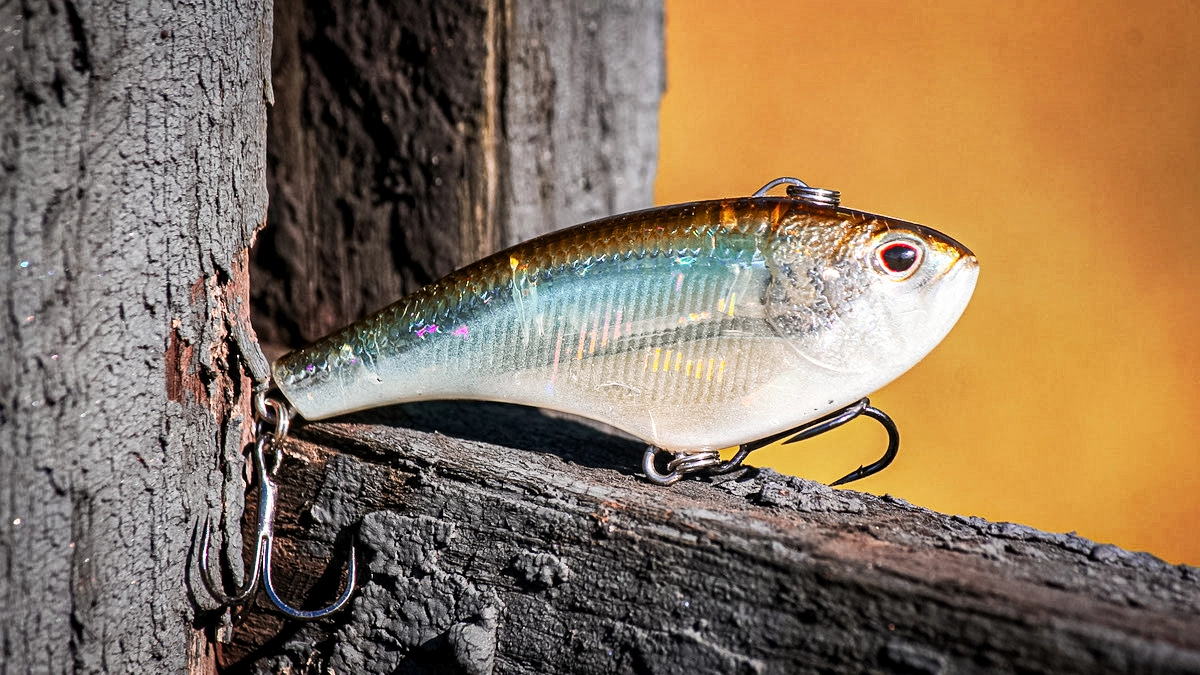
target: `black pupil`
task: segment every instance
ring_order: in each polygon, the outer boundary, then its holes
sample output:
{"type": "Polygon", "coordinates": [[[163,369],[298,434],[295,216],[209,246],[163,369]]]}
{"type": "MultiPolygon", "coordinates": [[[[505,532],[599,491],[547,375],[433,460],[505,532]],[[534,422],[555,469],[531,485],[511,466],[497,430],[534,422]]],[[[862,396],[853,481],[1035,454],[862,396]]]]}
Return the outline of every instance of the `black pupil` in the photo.
{"type": "Polygon", "coordinates": [[[916,248],[908,244],[894,244],[884,249],[881,255],[882,261],[889,271],[896,273],[900,273],[908,271],[916,262],[918,254],[916,248]]]}

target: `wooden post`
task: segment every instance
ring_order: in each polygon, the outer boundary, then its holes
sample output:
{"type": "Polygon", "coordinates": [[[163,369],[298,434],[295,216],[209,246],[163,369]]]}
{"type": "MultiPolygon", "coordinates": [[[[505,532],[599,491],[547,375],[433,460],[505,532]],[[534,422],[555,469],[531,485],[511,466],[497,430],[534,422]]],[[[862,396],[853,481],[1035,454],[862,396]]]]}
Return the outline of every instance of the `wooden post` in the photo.
{"type": "Polygon", "coordinates": [[[277,2],[274,68],[278,98],[270,116],[268,152],[272,209],[253,258],[255,321],[264,342],[296,347],[377,309],[464,264],[535,235],[597,217],[651,205],[657,146],[658,102],[663,85],[661,4],[654,2],[495,0],[346,3],[277,2]]]}
{"type": "Polygon", "coordinates": [[[206,515],[221,516],[224,502],[237,515],[242,497],[241,450],[247,431],[249,380],[241,369],[233,335],[248,335],[248,246],[265,216],[265,109],[270,96],[270,3],[190,5],[53,1],[0,4],[0,296],[5,306],[0,331],[0,672],[204,672],[214,668],[208,632],[198,628],[189,587],[189,554],[196,526],[206,515]]]}

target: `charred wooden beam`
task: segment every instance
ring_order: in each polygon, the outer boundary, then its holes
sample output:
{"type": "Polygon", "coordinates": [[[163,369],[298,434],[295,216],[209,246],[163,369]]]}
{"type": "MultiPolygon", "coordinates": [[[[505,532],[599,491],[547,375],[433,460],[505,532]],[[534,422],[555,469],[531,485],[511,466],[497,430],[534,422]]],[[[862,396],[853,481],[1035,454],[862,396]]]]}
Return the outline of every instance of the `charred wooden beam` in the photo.
{"type": "Polygon", "coordinates": [[[829,672],[1200,672],[1200,570],[1066,534],[1051,534],[1021,525],[939,514],[893,498],[837,489],[764,469],[659,489],[636,475],[641,445],[566,419],[510,405],[451,403],[407,406],[302,428],[289,444],[281,493],[290,496],[276,572],[285,591],[318,607],[336,596],[344,561],[330,556],[355,531],[360,561],[368,571],[349,611],[316,625],[286,624],[261,607],[253,611],[224,656],[243,667],[286,664],[299,672],[829,672]]]}

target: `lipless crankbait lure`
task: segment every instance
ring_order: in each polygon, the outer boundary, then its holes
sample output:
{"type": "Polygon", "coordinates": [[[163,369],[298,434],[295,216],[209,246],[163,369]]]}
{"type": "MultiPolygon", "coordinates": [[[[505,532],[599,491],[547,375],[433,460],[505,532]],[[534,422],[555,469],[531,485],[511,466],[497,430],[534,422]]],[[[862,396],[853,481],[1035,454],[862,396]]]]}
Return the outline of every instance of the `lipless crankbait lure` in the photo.
{"type": "MultiPolygon", "coordinates": [[[[884,469],[895,454],[899,439],[893,422],[863,398],[911,368],[943,339],[965,309],[976,283],[978,267],[974,254],[953,239],[920,225],[839,207],[836,194],[785,177],[768,184],[752,197],[673,205],[611,217],[539,237],[468,266],[369,317],[278,359],[272,366],[273,383],[283,399],[259,397],[259,414],[267,423],[285,426],[293,413],[313,421],[382,405],[434,399],[470,399],[508,402],[558,410],[605,422],[648,442],[643,470],[651,481],[668,485],[688,472],[729,470],[754,449],[776,440],[808,438],[864,413],[885,424],[891,440],[883,458],[840,479],[841,484],[884,469]],[[654,460],[661,450],[674,456],[661,473],[654,460]],[[722,462],[717,451],[738,446],[734,460],[722,462]],[[788,184],[788,196],[767,196],[771,188],[788,184]]],[[[293,617],[312,618],[287,607],[271,592],[272,600],[293,617]]],[[[269,537],[259,548],[269,562],[269,537]]]]}

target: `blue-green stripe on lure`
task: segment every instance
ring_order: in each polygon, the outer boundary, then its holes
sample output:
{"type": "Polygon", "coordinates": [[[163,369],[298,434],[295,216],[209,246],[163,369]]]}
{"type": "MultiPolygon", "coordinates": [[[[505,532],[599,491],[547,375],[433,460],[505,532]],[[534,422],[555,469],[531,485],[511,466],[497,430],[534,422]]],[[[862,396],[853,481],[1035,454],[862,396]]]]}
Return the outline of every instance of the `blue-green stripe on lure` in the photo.
{"type": "Polygon", "coordinates": [[[883,459],[844,477],[839,483],[869,476],[889,464],[899,442],[894,423],[863,398],[911,368],[943,339],[966,308],[978,276],[975,255],[954,240],[925,226],[839,207],[836,193],[786,178],[773,181],[752,197],[687,203],[614,216],[539,237],[471,264],[366,318],[274,361],[272,379],[284,401],[260,398],[260,417],[285,421],[292,413],[313,421],[382,405],[436,399],[467,399],[508,402],[569,412],[620,428],[650,444],[642,467],[651,481],[667,485],[689,472],[727,470],[768,441],[811,437],[863,413],[883,422],[892,440],[883,459]],[[661,450],[673,455],[665,474],[656,468],[655,454],[661,450]],[[720,462],[719,449],[740,447],[733,462],[720,462]],[[788,196],[768,196],[769,189],[788,184],[788,196]]]}

